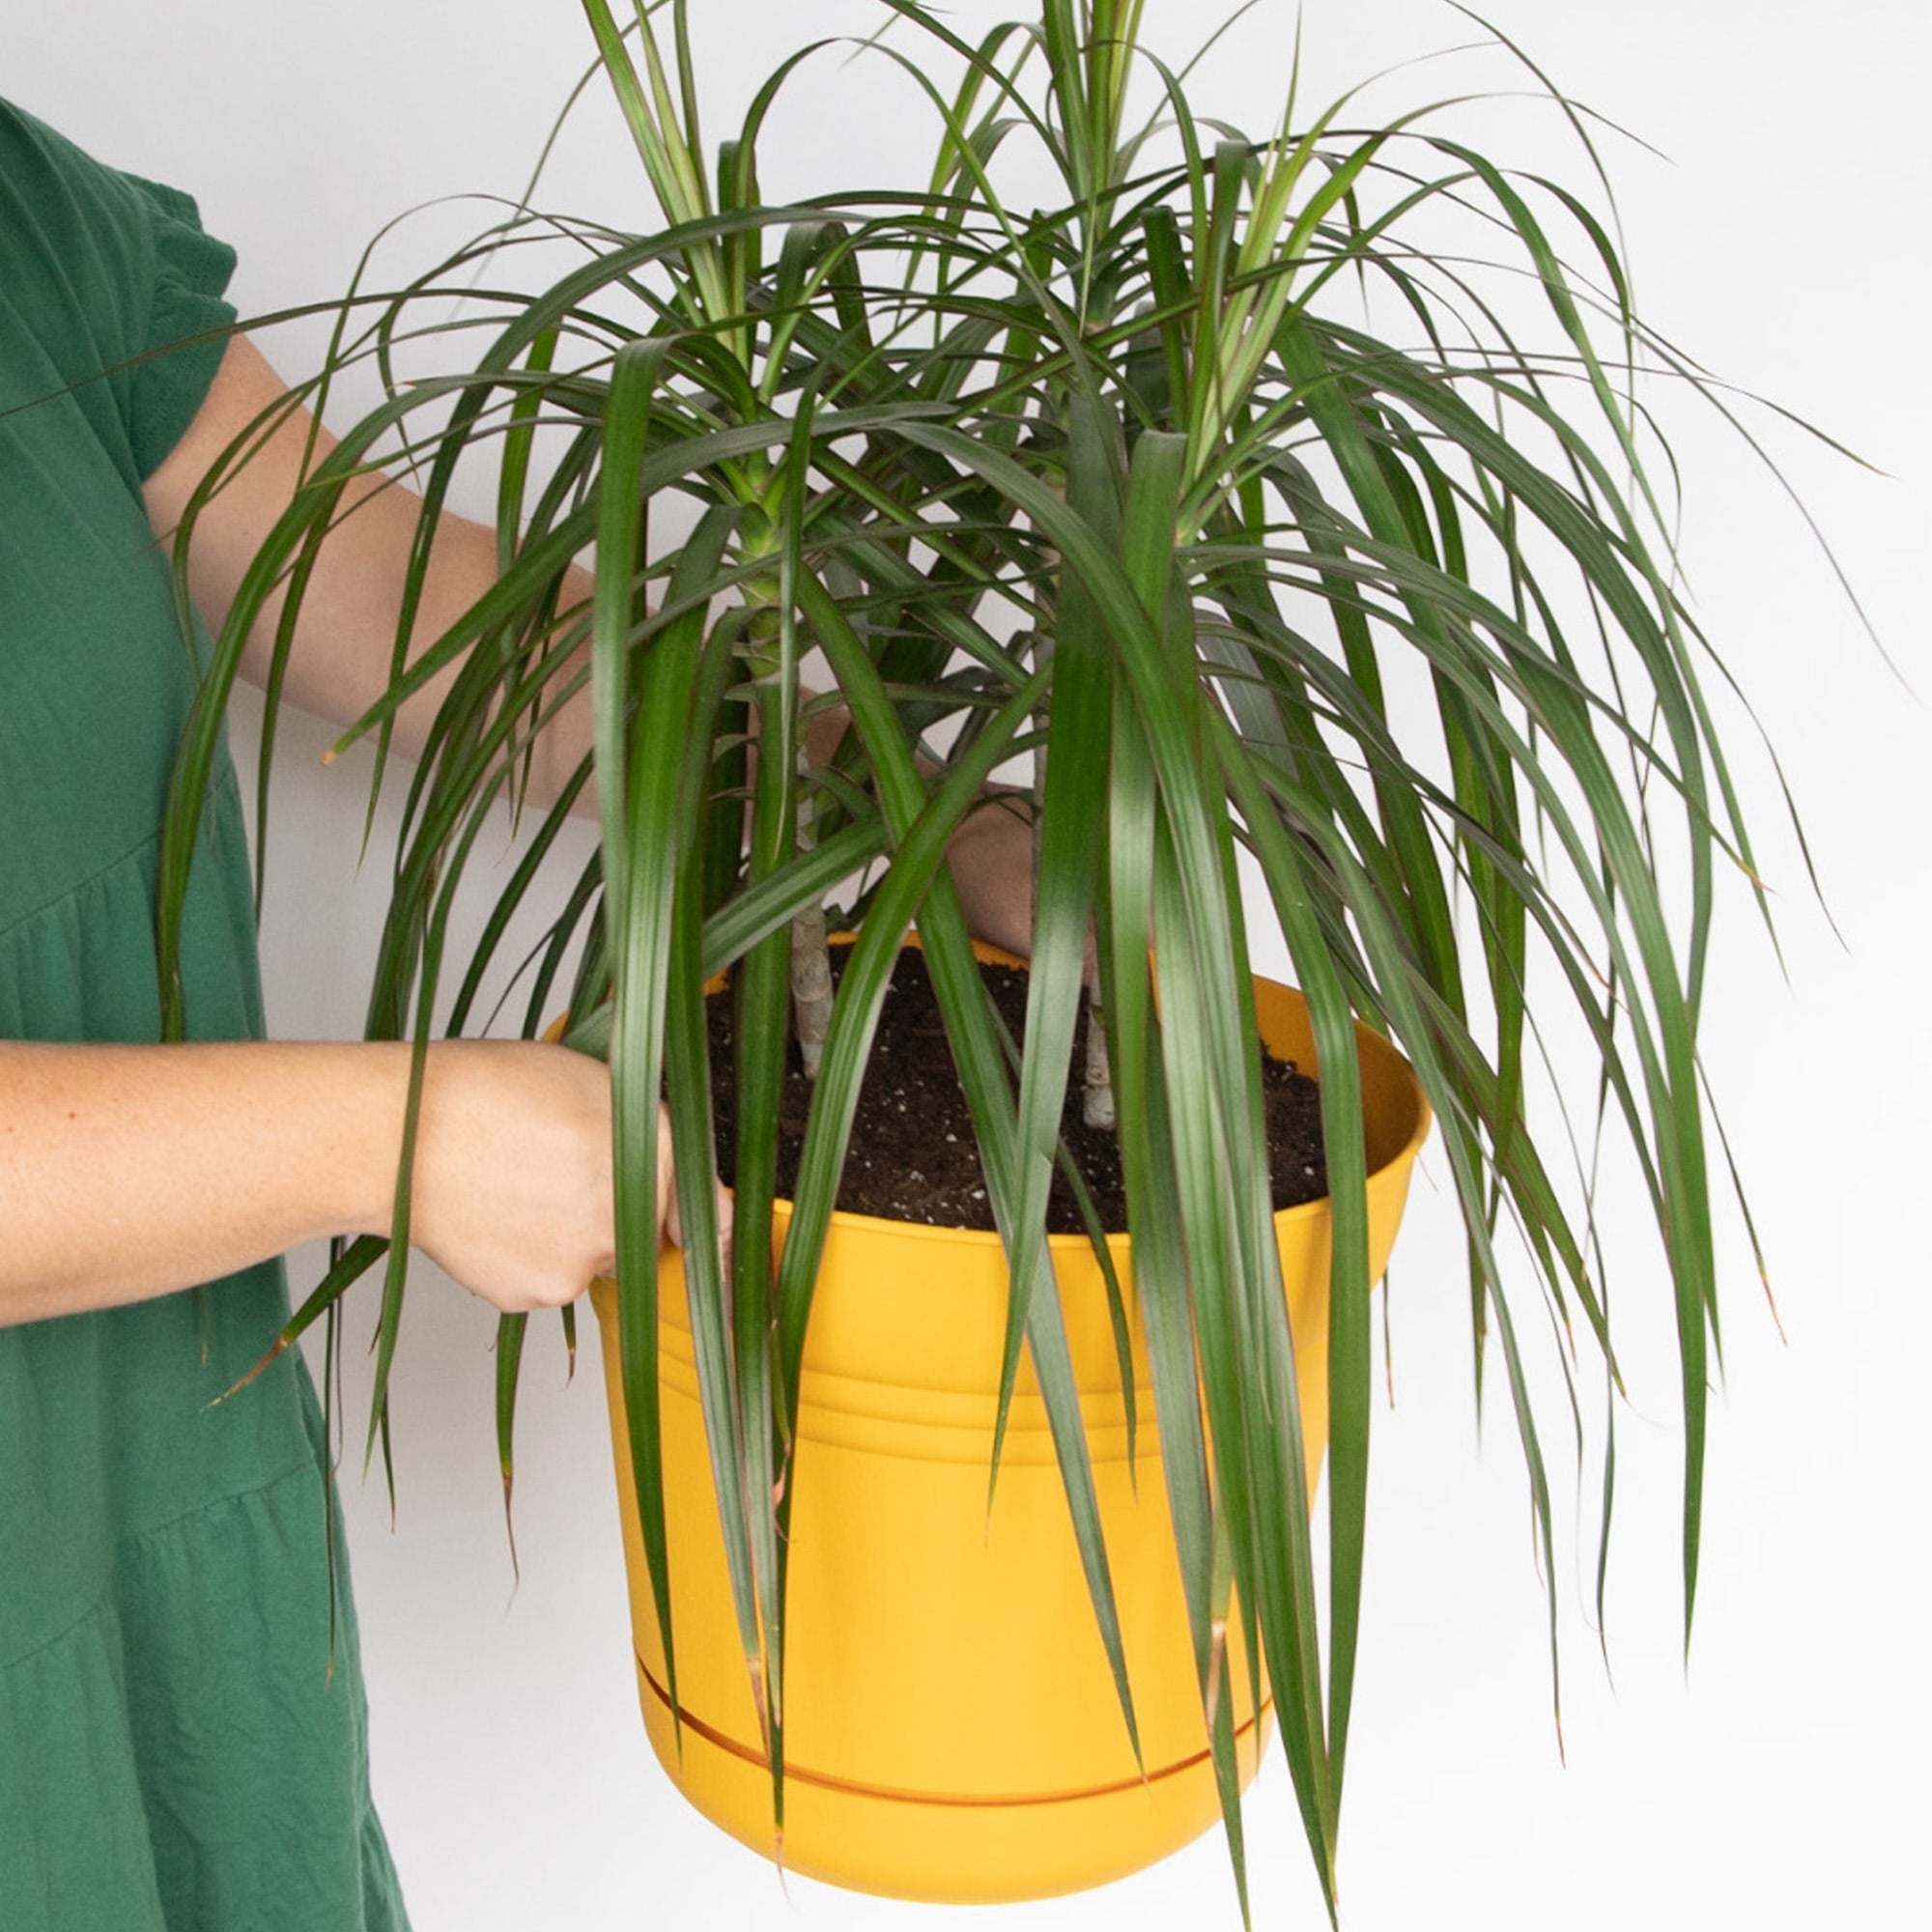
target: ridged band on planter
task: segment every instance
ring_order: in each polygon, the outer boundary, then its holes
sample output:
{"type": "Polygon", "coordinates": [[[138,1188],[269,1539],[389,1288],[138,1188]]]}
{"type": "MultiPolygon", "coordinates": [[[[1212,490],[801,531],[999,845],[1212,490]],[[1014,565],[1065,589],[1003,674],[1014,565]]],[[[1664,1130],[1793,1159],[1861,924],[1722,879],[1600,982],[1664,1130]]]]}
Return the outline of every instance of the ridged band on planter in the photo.
{"type": "MultiPolygon", "coordinates": [[[[1054,1236],[1053,1255],[1081,1394],[1148,1773],[1138,1772],[1099,1640],[1037,1384],[1023,1365],[990,1520],[985,1502],[1008,1286],[998,1236],[835,1214],[811,1311],[801,1388],[787,1609],[786,1868],[859,1889],[922,1900],[981,1902],[1049,1896],[1122,1877],[1189,1841],[1219,1819],[1145,1366],[1137,1332],[1138,1454],[1129,1469],[1122,1400],[1101,1272],[1084,1236],[1054,1236]]],[[[676,1252],[661,1267],[660,1368],[673,1622],[683,1704],[682,1755],[673,1740],[657,1622],[638,1524],[615,1343],[615,1287],[594,1284],[618,1471],[640,1700],[652,1745],[671,1778],[702,1813],[751,1847],[772,1854],[771,1786],[731,1606],[676,1252]]],[[[1407,1064],[1380,1037],[1360,1028],[1373,1275],[1383,1272],[1430,1116],[1407,1064]]],[[[1277,1214],[1312,1485],[1325,1447],[1330,1210],[1320,1201],[1277,1214]]],[[[1258,979],[1260,1031],[1273,1052],[1320,1074],[1299,994],[1258,979]]],[[[1246,1665],[1231,1656],[1245,1784],[1266,1735],[1246,1698],[1246,1665]]],[[[1129,1243],[1111,1242],[1131,1310],[1129,1243]]],[[[790,1208],[779,1203],[775,1237],[781,1242],[790,1208]]]]}

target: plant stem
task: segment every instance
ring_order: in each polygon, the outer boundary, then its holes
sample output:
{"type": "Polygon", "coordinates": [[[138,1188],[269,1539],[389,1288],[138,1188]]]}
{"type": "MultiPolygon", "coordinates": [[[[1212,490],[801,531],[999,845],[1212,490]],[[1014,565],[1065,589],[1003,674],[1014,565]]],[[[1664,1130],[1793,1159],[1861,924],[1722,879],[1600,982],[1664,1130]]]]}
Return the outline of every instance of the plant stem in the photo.
{"type": "MultiPolygon", "coordinates": [[[[805,1072],[810,1081],[817,1078],[831,1019],[833,1001],[825,910],[821,901],[794,918],[791,924],[791,986],[796,1030],[805,1072]]],[[[810,793],[802,791],[796,819],[796,843],[801,854],[813,850],[813,802],[810,793]]],[[[800,781],[810,780],[810,761],[802,745],[797,758],[800,781]]]]}
{"type": "Polygon", "coordinates": [[[1087,989],[1087,1030],[1082,1099],[1082,1119],[1088,1127],[1111,1131],[1116,1125],[1117,1115],[1101,1002],[1096,988],[1087,989]]]}

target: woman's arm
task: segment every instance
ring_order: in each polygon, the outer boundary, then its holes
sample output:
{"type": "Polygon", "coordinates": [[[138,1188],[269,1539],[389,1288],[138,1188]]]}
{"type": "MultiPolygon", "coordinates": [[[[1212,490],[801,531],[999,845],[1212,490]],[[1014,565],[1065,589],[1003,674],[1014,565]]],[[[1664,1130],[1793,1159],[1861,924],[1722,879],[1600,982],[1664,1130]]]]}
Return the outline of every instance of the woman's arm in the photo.
{"type": "MultiPolygon", "coordinates": [[[[400,1156],[410,1050],[370,1043],[245,1043],[229,1046],[0,1047],[0,1207],[11,1232],[0,1257],[0,1322],[142,1299],[221,1275],[318,1236],[386,1232],[400,1156]],[[100,1176],[113,1176],[111,1213],[100,1213],[100,1176]]],[[[414,1158],[412,1240],[465,1285],[506,1311],[563,1303],[614,1262],[608,1073],[576,1053],[521,1042],[440,1042],[430,1049],[414,1158]]],[[[197,487],[232,442],[280,412],[274,428],[200,511],[189,554],[189,593],[211,626],[222,622],[251,562],[311,466],[335,447],[245,336],[234,339],[189,428],[144,487],[155,533],[170,540],[197,487]]],[[[373,475],[349,484],[307,589],[283,685],[288,702],[346,725],[387,688],[399,608],[422,503],[410,486],[373,475]]],[[[496,581],[496,533],[462,517],[440,519],[412,636],[415,649],[440,637],[496,581]]],[[[591,743],[586,702],[546,731],[531,788],[553,797],[591,743]]],[[[397,719],[397,750],[418,753],[454,668],[428,686],[397,719]]],[[[251,631],[242,668],[256,683],[266,679],[282,600],[278,592],[251,631]]],[[[676,1238],[667,1136],[658,1212],[676,1238]]]]}
{"type": "MultiPolygon", "coordinates": [[[[283,695],[295,705],[345,725],[362,715],[388,685],[401,587],[416,531],[421,499],[408,485],[371,475],[345,490],[340,521],[318,554],[291,653],[283,695]]],[[[190,594],[212,623],[226,611],[261,544],[294,496],[306,457],[316,461],[336,445],[303,410],[295,410],[199,516],[189,558],[190,594]]],[[[145,486],[150,519],[158,536],[171,536],[195,488],[230,442],[267,412],[288,404],[288,390],[245,336],[232,343],[190,430],[145,486]]],[[[1023,954],[1030,949],[1032,847],[1029,825],[1011,802],[991,797],[963,826],[948,856],[975,935],[1023,954]]],[[[497,581],[495,530],[448,512],[438,521],[412,648],[426,648],[497,581]]],[[[540,805],[555,797],[590,747],[593,737],[587,689],[548,725],[538,741],[530,792],[540,805]]],[[[412,757],[420,750],[441,696],[456,673],[453,666],[415,696],[397,717],[396,748],[412,757]]],[[[242,669],[254,682],[265,681],[282,599],[270,599],[248,642],[242,669]]],[[[843,715],[819,712],[811,728],[811,748],[822,763],[838,743],[843,715]]],[[[560,603],[565,611],[589,600],[590,575],[576,569],[560,603]]],[[[594,813],[594,793],[586,787],[577,810],[594,813]]]]}
{"type": "MultiPolygon", "coordinates": [[[[343,725],[361,716],[388,686],[401,589],[417,528],[421,497],[406,484],[372,474],[346,487],[336,526],[319,552],[290,656],[283,695],[289,702],[343,725]]],[[[305,410],[295,409],[200,514],[189,554],[189,589],[205,619],[215,624],[228,609],[253,557],[292,499],[304,469],[336,446],[305,410]]],[[[158,537],[171,537],[195,489],[228,445],[265,414],[289,405],[287,387],[246,337],[233,339],[201,409],[184,438],[144,487],[150,521],[158,537]]],[[[1011,799],[989,799],[966,823],[948,854],[976,935],[1024,954],[1031,936],[1031,833],[1011,799]]],[[[497,580],[497,554],[494,529],[447,512],[438,522],[411,648],[422,649],[447,631],[497,580]]],[[[530,790],[539,804],[554,799],[591,746],[593,736],[587,689],[551,722],[539,739],[530,790]]],[[[395,743],[405,756],[418,753],[442,695],[456,674],[452,666],[413,697],[397,717],[395,743]]],[[[253,683],[266,681],[282,598],[276,593],[251,634],[242,670],[253,683]]],[[[815,712],[809,742],[819,763],[828,760],[842,731],[843,713],[815,712]]],[[[575,568],[559,605],[566,611],[589,601],[591,578],[575,568]]],[[[594,794],[586,790],[577,810],[594,813],[594,794]]]]}
{"type": "MultiPolygon", "coordinates": [[[[145,1299],[239,1269],[311,1237],[388,1231],[409,1078],[409,1047],[385,1044],[0,1045],[0,1325],[145,1299]]],[[[430,1047],[413,1169],[412,1242],[484,1299],[510,1311],[563,1304],[613,1263],[608,1078],[602,1065],[565,1049],[520,1042],[450,1041],[430,1047]]],[[[668,1158],[660,1162],[660,1215],[668,1203],[668,1158]]]]}
{"type": "MultiPolygon", "coordinates": [[[[292,408],[286,386],[246,336],[231,341],[201,408],[184,437],[143,487],[149,519],[158,537],[170,541],[194,492],[232,441],[271,412],[282,411],[277,425],[199,512],[188,557],[189,590],[197,609],[213,627],[226,614],[255,554],[290,503],[304,472],[337,445],[303,408],[292,408]]],[[[348,484],[305,591],[286,671],[284,697],[298,707],[345,726],[360,717],[388,687],[401,599],[421,508],[419,494],[403,482],[374,473],[348,484]]],[[[412,656],[446,632],[497,582],[497,553],[495,529],[447,512],[438,522],[410,644],[412,656]]],[[[556,796],[593,742],[587,696],[554,720],[539,741],[530,789],[540,804],[556,796]]],[[[416,757],[457,668],[452,665],[412,698],[396,718],[394,745],[405,756],[416,757]]],[[[241,669],[251,682],[265,683],[284,597],[277,589],[250,633],[241,669]]],[[[561,603],[565,611],[590,598],[589,573],[574,569],[561,603]]]]}

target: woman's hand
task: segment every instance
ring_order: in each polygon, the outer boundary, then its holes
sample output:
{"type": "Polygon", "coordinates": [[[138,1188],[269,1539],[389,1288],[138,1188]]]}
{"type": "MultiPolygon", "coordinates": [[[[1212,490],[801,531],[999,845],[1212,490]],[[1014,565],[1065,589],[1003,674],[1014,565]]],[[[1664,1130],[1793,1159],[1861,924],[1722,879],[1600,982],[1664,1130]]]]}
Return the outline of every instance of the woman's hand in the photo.
{"type": "MultiPolygon", "coordinates": [[[[990,792],[964,822],[948,848],[948,859],[969,931],[975,937],[1024,959],[1032,955],[1034,911],[1034,837],[1031,813],[1021,793],[990,792]]],[[[1090,987],[1097,982],[1095,937],[1090,924],[1085,951],[1084,977],[1090,987]]]]}
{"type": "Polygon", "coordinates": [[[969,931],[974,937],[1023,958],[1031,955],[1033,931],[1033,831],[1030,817],[1017,794],[989,793],[965,820],[948,847],[947,859],[969,931]]]}
{"type": "MultiPolygon", "coordinates": [[[[561,1046],[489,1040],[449,1040],[431,1046],[426,1065],[412,1172],[412,1242],[472,1292],[507,1313],[562,1305],[580,1293],[593,1276],[612,1271],[615,1258],[610,1084],[606,1066],[561,1046]]],[[[660,1126],[659,1222],[663,1227],[669,1191],[668,1135],[660,1126]]]]}
{"type": "MultiPolygon", "coordinates": [[[[611,1163],[611,1113],[608,1068],[564,1047],[507,1041],[449,1040],[429,1049],[414,1157],[412,1240],[453,1277],[505,1313],[559,1306],[575,1298],[594,1276],[614,1271],[614,1192],[611,1163]]],[[[661,1236],[681,1245],[668,1115],[660,1107],[656,1214],[661,1236]]],[[[731,1197],[719,1188],[720,1224],[728,1242],[731,1197]]]]}

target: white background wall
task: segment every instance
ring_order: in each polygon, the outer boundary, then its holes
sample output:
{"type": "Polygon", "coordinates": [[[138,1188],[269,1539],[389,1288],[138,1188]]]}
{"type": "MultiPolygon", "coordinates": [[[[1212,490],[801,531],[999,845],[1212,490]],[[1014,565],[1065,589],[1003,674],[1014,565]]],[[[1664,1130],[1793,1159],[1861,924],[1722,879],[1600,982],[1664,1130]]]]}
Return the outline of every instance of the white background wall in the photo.
{"type": "MultiPolygon", "coordinates": [[[[1918,1924],[1928,1695],[1924,1619],[1927,1314],[1924,940],[1932,739],[1924,705],[1888,673],[1779,492],[1734,443],[1682,412],[1677,432],[1694,479],[1685,539],[1698,607],[1761,713],[1798,797],[1844,944],[1812,902],[1765,764],[1740,754],[1783,926],[1784,979],[1739,900],[1717,957],[1706,1056],[1767,1241],[1787,1342],[1779,1343],[1741,1240],[1728,1241],[1728,1378],[1715,1406],[1703,1592],[1688,1679],[1677,1618],[1673,1365],[1652,1333],[1634,1348],[1606,1680],[1590,1627],[1587,1551],[1561,1572],[1567,1768],[1558,1759],[1521,1479],[1505,1415],[1479,1436],[1468,1391],[1459,1238],[1439,1185],[1420,1182],[1394,1274],[1397,1405],[1378,1425],[1367,1624],[1344,1841],[1344,1923],[1357,1931],[1918,1924]]],[[[602,1400],[592,1374],[566,1391],[554,1339],[533,1336],[519,1492],[523,1583],[512,1593],[491,1448],[489,1319],[424,1267],[411,1304],[396,1395],[400,1511],[347,1482],[374,1721],[375,1780],[420,1932],[674,1925],[1059,1928],[1236,1922],[1217,1839],[1103,1893],[1035,1907],[944,1914],[778,1880],[684,1808],[649,1758],[635,1709],[602,1400]]],[[[1904,1],[1493,0],[1492,12],[1568,88],[1662,152],[1609,141],[1647,312],[1662,331],[1740,387],[1775,395],[1890,473],[1869,474],[1766,425],[1908,680],[1932,690],[1920,577],[1927,537],[1923,96],[1928,36],[1904,1]]],[[[187,186],[242,255],[237,297],[253,313],[328,296],[384,219],[439,194],[518,190],[551,115],[589,54],[571,0],[345,0],[311,10],[204,0],[31,9],[8,0],[4,90],[110,160],[187,186]]],[[[353,877],[356,770],[316,771],[317,730],[284,753],[265,942],[272,1023],[286,1036],[355,1035],[378,883],[353,877]]],[[[1432,0],[1312,1],[1306,14],[1311,100],[1390,62],[1474,37],[1471,23],[1432,0]]],[[[830,66],[774,130],[765,182],[852,180],[899,148],[887,98],[814,122],[809,103],[861,82],[830,66]]],[[[868,1],[714,0],[711,88],[732,102],[797,39],[874,20],[868,1]]],[[[1278,1760],[1249,1802],[1259,1923],[1314,1926],[1320,1910],[1278,1760]]],[[[649,213],[631,153],[600,102],[550,181],[552,205],[639,223],[649,213]]],[[[1212,71],[1232,119],[1265,125],[1284,78],[1291,9],[1265,0],[1212,71]]],[[[1490,151],[1551,156],[1548,110],[1497,99],[1461,124],[1490,151]]],[[[1370,99],[1388,104],[1518,83],[1492,57],[1411,71],[1370,99]]],[[[1156,43],[1191,46],[1186,7],[1153,5],[1156,43]]],[[[296,328],[269,345],[292,375],[318,341],[296,328]]],[[[453,219],[390,257],[401,268],[466,225],[453,219]]],[[[1632,1306],[1661,1284],[1626,1275],[1632,1306]]]]}

